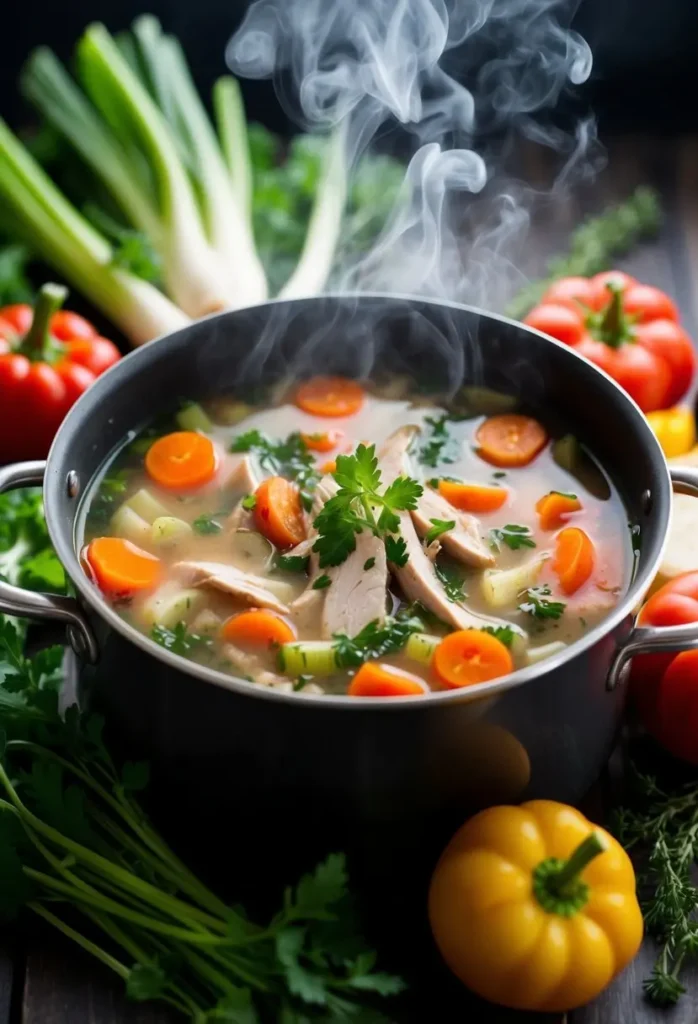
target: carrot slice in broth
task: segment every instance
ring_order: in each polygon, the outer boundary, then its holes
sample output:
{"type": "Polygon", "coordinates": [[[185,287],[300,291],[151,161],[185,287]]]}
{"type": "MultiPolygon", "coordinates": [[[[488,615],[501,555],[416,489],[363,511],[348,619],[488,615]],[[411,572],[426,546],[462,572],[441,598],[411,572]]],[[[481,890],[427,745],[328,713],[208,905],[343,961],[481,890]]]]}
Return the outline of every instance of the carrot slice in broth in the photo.
{"type": "Polygon", "coordinates": [[[363,405],[365,393],[362,387],[355,381],[340,377],[315,377],[300,385],[296,393],[295,402],[301,409],[313,415],[327,417],[343,417],[355,414],[363,405]]]}
{"type": "Polygon", "coordinates": [[[215,475],[217,464],[215,448],[210,439],[194,431],[181,431],[168,434],[155,441],[146,452],[145,467],[148,474],[158,485],[170,490],[185,490],[199,487],[211,480],[215,475]]]}
{"type": "Polygon", "coordinates": [[[516,414],[504,414],[490,417],[482,423],[477,432],[476,439],[479,447],[478,454],[484,459],[492,464],[503,467],[520,467],[529,464],[544,447],[548,439],[546,431],[538,421],[530,417],[516,414]]]}

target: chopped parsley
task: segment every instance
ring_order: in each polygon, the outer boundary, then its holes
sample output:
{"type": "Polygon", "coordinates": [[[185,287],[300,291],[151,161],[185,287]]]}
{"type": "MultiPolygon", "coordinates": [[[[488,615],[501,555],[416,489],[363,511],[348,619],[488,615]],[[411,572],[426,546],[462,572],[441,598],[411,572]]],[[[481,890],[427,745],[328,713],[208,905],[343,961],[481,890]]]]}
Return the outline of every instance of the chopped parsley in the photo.
{"type": "Polygon", "coordinates": [[[514,524],[509,524],[504,526],[490,529],[489,534],[489,539],[490,547],[497,551],[500,550],[502,543],[506,544],[510,549],[515,550],[522,548],[535,548],[536,544],[529,526],[514,524]]]}
{"type": "Polygon", "coordinates": [[[445,533],[454,529],[456,524],[456,521],[446,521],[432,518],[430,519],[431,527],[427,532],[424,539],[427,546],[434,542],[440,536],[445,533]]]}
{"type": "Polygon", "coordinates": [[[525,601],[518,606],[521,611],[539,620],[560,618],[566,607],[565,603],[547,600],[552,591],[548,585],[530,588],[524,592],[525,601]]]}
{"type": "Polygon", "coordinates": [[[253,510],[256,506],[257,502],[257,498],[255,494],[249,494],[243,498],[241,503],[243,508],[249,511],[253,510]]]}
{"type": "Polygon", "coordinates": [[[304,506],[308,511],[311,504],[311,494],[320,477],[315,467],[315,461],[298,431],[290,434],[285,440],[275,440],[268,437],[256,428],[235,437],[229,449],[234,453],[255,453],[262,468],[276,475],[295,481],[299,488],[304,506]]]}
{"type": "Polygon", "coordinates": [[[371,557],[365,561],[363,568],[365,572],[374,567],[375,563],[375,557],[371,557]]]}
{"type": "Polygon", "coordinates": [[[212,638],[188,632],[185,622],[180,622],[172,629],[159,625],[154,626],[151,632],[151,639],[173,653],[186,657],[199,650],[210,650],[214,644],[212,638]]]}
{"type": "Polygon", "coordinates": [[[348,668],[357,667],[370,658],[380,658],[395,653],[403,648],[411,634],[423,630],[423,622],[417,617],[400,619],[387,618],[382,627],[376,619],[367,624],[355,637],[351,638],[343,634],[335,634],[333,638],[335,642],[335,657],[338,668],[348,668]]]}
{"type": "Polygon", "coordinates": [[[562,497],[567,498],[571,500],[577,500],[577,494],[570,492],[565,492],[557,490],[552,490],[549,494],[555,494],[562,497]]]}
{"type": "Polygon", "coordinates": [[[453,603],[461,603],[465,601],[468,595],[463,590],[464,580],[455,569],[436,563],[435,568],[436,574],[444,589],[447,599],[453,603]]]}
{"type": "Polygon", "coordinates": [[[398,477],[381,493],[381,477],[374,445],[367,447],[361,443],[353,455],[337,455],[337,466],[334,477],[340,488],[336,495],[327,501],[313,523],[319,535],[312,549],[318,553],[321,568],[341,564],[356,547],[356,535],[364,529],[385,540],[387,557],[395,564],[404,565],[407,560],[406,546],[402,539],[389,536],[398,532],[400,523],[398,513],[403,510],[414,509],[423,489],[418,482],[408,477],[398,477]]]}
{"type": "Polygon", "coordinates": [[[493,636],[506,646],[507,648],[511,648],[517,635],[513,628],[509,626],[485,626],[480,630],[493,636]]]}
{"type": "Polygon", "coordinates": [[[312,585],[312,589],[317,590],[321,590],[326,588],[331,585],[331,578],[327,574],[323,574],[314,581],[312,585]]]}
{"type": "Polygon", "coordinates": [[[452,463],[456,461],[457,454],[457,445],[456,441],[449,432],[447,425],[450,419],[447,413],[437,418],[426,417],[424,422],[431,428],[430,435],[420,449],[418,457],[420,462],[424,465],[435,469],[440,463],[452,463]]]}
{"type": "Polygon", "coordinates": [[[500,470],[492,473],[493,480],[494,479],[501,479],[505,478],[507,474],[506,473],[505,471],[500,470]]]}
{"type": "Polygon", "coordinates": [[[202,535],[208,535],[220,533],[222,529],[222,525],[213,515],[207,514],[202,514],[195,519],[192,524],[194,531],[202,535]]]}
{"type": "Polygon", "coordinates": [[[294,683],[292,688],[294,692],[298,692],[304,689],[305,686],[312,681],[313,677],[312,675],[299,675],[294,683]]]}
{"type": "Polygon", "coordinates": [[[303,573],[307,571],[309,563],[309,556],[286,556],[279,554],[276,558],[276,564],[279,569],[290,572],[299,573],[303,573]]]}

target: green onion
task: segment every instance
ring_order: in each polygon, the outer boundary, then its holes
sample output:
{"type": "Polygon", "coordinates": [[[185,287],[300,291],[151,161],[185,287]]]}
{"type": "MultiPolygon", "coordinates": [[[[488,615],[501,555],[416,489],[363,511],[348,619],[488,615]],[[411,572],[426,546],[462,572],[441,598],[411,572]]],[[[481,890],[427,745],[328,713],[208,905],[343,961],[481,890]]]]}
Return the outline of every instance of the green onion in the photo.
{"type": "Polygon", "coordinates": [[[137,344],[181,327],[187,323],[187,317],[153,286],[112,265],[112,250],[107,240],[83,218],[35,161],[1,118],[0,121],[0,200],[3,222],[15,237],[26,243],[35,254],[47,262],[97,306],[137,344]]]}

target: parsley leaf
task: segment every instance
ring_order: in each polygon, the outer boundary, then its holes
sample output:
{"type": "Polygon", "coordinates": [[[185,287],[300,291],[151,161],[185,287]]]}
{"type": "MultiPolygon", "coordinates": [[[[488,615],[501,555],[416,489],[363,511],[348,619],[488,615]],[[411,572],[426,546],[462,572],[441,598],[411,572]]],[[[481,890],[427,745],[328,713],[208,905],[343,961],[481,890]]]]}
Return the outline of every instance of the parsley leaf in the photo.
{"type": "Polygon", "coordinates": [[[357,667],[370,658],[379,658],[395,653],[403,648],[411,634],[423,630],[424,624],[420,618],[414,616],[410,618],[396,619],[389,617],[381,627],[377,619],[367,624],[355,637],[351,638],[343,634],[335,634],[335,658],[338,668],[348,668],[357,667]]]}
{"type": "Polygon", "coordinates": [[[515,639],[517,634],[513,628],[509,626],[485,626],[480,630],[493,636],[507,647],[511,648],[515,639]]]}
{"type": "Polygon", "coordinates": [[[290,572],[298,573],[302,573],[307,571],[309,563],[309,556],[286,556],[279,554],[276,557],[276,564],[279,569],[290,572]]]}
{"type": "Polygon", "coordinates": [[[514,524],[509,524],[502,527],[497,527],[490,529],[489,534],[490,546],[495,550],[499,551],[502,543],[506,544],[510,549],[515,550],[522,548],[535,548],[536,544],[529,526],[514,524]]]}
{"type": "Polygon", "coordinates": [[[186,657],[198,650],[212,648],[214,642],[211,638],[188,632],[184,622],[180,622],[172,629],[159,625],[154,626],[151,632],[151,639],[173,653],[186,657]]]}
{"type": "Polygon", "coordinates": [[[420,449],[418,457],[422,464],[431,468],[435,468],[441,463],[454,463],[457,456],[457,442],[449,433],[447,425],[451,419],[447,413],[438,418],[426,417],[424,422],[430,426],[431,430],[430,436],[420,449]]]}
{"type": "Polygon", "coordinates": [[[394,565],[400,568],[405,566],[409,558],[407,550],[406,543],[402,537],[395,538],[389,534],[385,539],[385,547],[387,560],[394,565]]]}
{"type": "Polygon", "coordinates": [[[547,600],[551,593],[550,586],[545,585],[530,588],[522,595],[527,599],[517,607],[522,611],[537,619],[543,620],[548,618],[555,619],[560,618],[566,607],[565,603],[547,600]]]}
{"type": "Polygon", "coordinates": [[[208,535],[220,533],[222,530],[222,526],[214,516],[210,514],[201,514],[193,521],[192,526],[195,532],[201,535],[208,535]]]}
{"type": "Polygon", "coordinates": [[[313,523],[319,535],[313,547],[320,557],[320,567],[340,565],[356,547],[355,535],[366,529],[385,540],[389,559],[399,565],[404,565],[407,560],[406,546],[401,538],[390,538],[399,528],[399,511],[414,509],[424,489],[418,482],[408,477],[398,477],[380,494],[381,475],[373,446],[359,445],[353,455],[338,455],[334,477],[340,488],[338,492],[326,502],[313,523]],[[381,509],[377,519],[374,512],[381,509]]]}
{"type": "Polygon", "coordinates": [[[468,595],[463,590],[464,581],[462,577],[455,569],[442,565],[437,562],[435,565],[436,574],[444,589],[447,599],[453,603],[460,603],[464,602],[468,595]]]}
{"type": "Polygon", "coordinates": [[[257,502],[257,498],[255,494],[249,494],[243,498],[241,503],[243,508],[249,511],[253,510],[256,506],[257,502]]]}
{"type": "Polygon", "coordinates": [[[427,532],[424,539],[425,544],[428,546],[436,540],[441,535],[455,528],[456,521],[446,521],[432,518],[430,521],[432,526],[427,532]]]}
{"type": "MultiPolygon", "coordinates": [[[[271,473],[295,481],[299,488],[304,505],[307,510],[310,506],[311,494],[320,477],[315,467],[315,461],[308,449],[299,432],[292,433],[284,440],[275,440],[268,437],[256,428],[237,436],[230,445],[230,451],[234,453],[255,453],[262,468],[271,473]]],[[[243,505],[247,508],[255,506],[243,505]]]]}
{"type": "Polygon", "coordinates": [[[365,561],[363,568],[365,572],[374,567],[375,563],[375,557],[371,557],[365,561]]]}
{"type": "Polygon", "coordinates": [[[312,585],[312,590],[321,590],[326,588],[331,585],[331,579],[328,575],[324,574],[315,579],[312,585]]]}

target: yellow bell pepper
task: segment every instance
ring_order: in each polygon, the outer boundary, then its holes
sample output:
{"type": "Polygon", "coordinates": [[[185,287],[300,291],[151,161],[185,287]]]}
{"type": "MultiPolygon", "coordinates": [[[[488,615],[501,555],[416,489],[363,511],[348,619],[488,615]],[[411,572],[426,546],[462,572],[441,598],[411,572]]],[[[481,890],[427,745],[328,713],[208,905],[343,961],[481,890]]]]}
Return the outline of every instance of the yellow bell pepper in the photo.
{"type": "Polygon", "coordinates": [[[429,894],[429,918],[434,939],[448,966],[468,987],[486,999],[514,1009],[562,1013],[591,1001],[634,957],[642,940],[643,921],[636,895],[634,870],[628,855],[610,834],[595,826],[573,807],[542,799],[515,806],[492,807],[476,815],[458,831],[444,851],[433,874],[429,894]]]}
{"type": "Polygon", "coordinates": [[[659,442],[666,457],[673,458],[689,452],[696,442],[696,427],[694,415],[690,408],[681,405],[668,409],[651,412],[646,415],[649,423],[659,442]]]}

